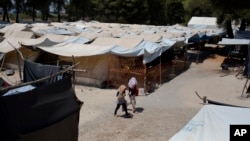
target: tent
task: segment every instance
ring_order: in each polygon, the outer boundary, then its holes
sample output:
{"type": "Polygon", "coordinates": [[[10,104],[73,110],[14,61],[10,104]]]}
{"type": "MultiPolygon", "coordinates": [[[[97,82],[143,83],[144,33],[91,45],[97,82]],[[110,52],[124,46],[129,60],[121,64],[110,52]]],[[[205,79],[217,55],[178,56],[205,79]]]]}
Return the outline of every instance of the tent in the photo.
{"type": "MultiPolygon", "coordinates": [[[[76,62],[80,62],[80,64],[76,66],[74,70],[76,71],[76,83],[87,85],[102,87],[101,86],[104,81],[107,81],[108,71],[109,54],[108,54],[113,46],[83,44],[84,39],[79,41],[78,39],[82,39],[84,38],[79,36],[77,37],[70,37],[60,43],[55,43],[54,45],[48,46],[47,47],[48,42],[42,42],[39,44],[30,44],[30,42],[23,42],[24,47],[25,46],[33,46],[46,53],[58,56],[56,60],[49,60],[52,62],[57,62],[55,61],[62,62],[72,62],[72,56],[74,57],[74,61],[76,62]]],[[[47,41],[50,41],[50,38],[48,38],[47,41]]]]}
{"type": "MultiPolygon", "coordinates": [[[[158,57],[164,52],[173,46],[177,42],[163,38],[159,38],[159,35],[157,41],[161,43],[150,42],[139,37],[135,38],[127,37],[122,38],[102,37],[97,37],[94,41],[89,44],[83,44],[87,42],[79,42],[71,36],[67,38],[63,37],[66,40],[58,39],[63,42],[59,43],[56,43],[48,45],[51,37],[46,35],[46,40],[36,39],[40,41],[45,41],[38,44],[34,40],[30,41],[27,40],[22,42],[22,45],[29,46],[33,46],[47,53],[57,55],[59,60],[72,61],[72,56],[74,56],[75,62],[81,62],[76,68],[76,82],[82,84],[95,86],[102,87],[103,83],[111,80],[109,78],[110,74],[114,74],[109,70],[113,70],[111,67],[115,60],[110,58],[116,56],[132,58],[140,58],[136,65],[140,72],[143,72],[144,64],[148,63],[152,61],[158,57]]],[[[144,84],[144,74],[142,74],[141,82],[141,84],[144,84]]],[[[82,38],[79,35],[78,38],[82,38]]]]}
{"type": "MultiPolygon", "coordinates": [[[[75,62],[80,62],[80,64],[75,68],[77,76],[81,76],[77,80],[83,80],[82,82],[89,84],[94,84],[94,86],[99,86],[109,78],[110,70],[115,70],[118,72],[122,72],[126,71],[129,75],[123,75],[130,77],[130,75],[138,75],[141,79],[141,84],[144,84],[144,78],[147,68],[147,64],[152,63],[148,66],[152,71],[150,74],[154,75],[157,70],[161,69],[169,68],[159,63],[161,59],[160,59],[163,53],[172,49],[173,47],[180,48],[185,45],[185,40],[193,36],[197,31],[194,32],[192,28],[184,27],[180,25],[168,26],[141,25],[131,24],[107,23],[78,21],[80,22],[54,23],[45,24],[40,23],[30,24],[29,26],[22,24],[16,26],[28,29],[40,38],[34,39],[17,39],[23,46],[39,48],[38,50],[45,54],[53,55],[53,60],[49,62],[64,61],[72,62],[72,56],[74,56],[75,62]],[[129,66],[125,65],[119,66],[118,62],[123,63],[125,59],[130,60],[125,64],[129,64],[129,66]],[[114,61],[117,61],[117,68],[112,68],[114,61]],[[153,69],[152,65],[157,67],[153,69]],[[123,68],[131,68],[129,70],[123,68]]],[[[159,71],[160,76],[155,76],[155,80],[150,81],[150,83],[162,83],[161,78],[168,78],[169,70],[159,71]]],[[[172,58],[165,62],[164,63],[170,66],[173,56],[169,54],[162,58],[172,58]]],[[[3,32],[8,34],[11,28],[6,28],[3,32]]],[[[210,32],[215,34],[218,32],[212,31],[210,32]]]]}
{"type": "Polygon", "coordinates": [[[4,68],[18,69],[19,62],[21,64],[21,68],[23,63],[22,61],[18,62],[17,54],[16,51],[18,50],[23,53],[22,54],[25,59],[35,60],[39,55],[39,52],[35,52],[30,50],[26,48],[22,48],[21,45],[21,41],[34,38],[34,36],[33,32],[23,31],[13,31],[7,30],[5,34],[4,35],[5,39],[0,43],[0,54],[4,55],[2,56],[4,57],[0,59],[1,65],[1,69],[4,68]]]}
{"type": "Polygon", "coordinates": [[[249,45],[250,41],[250,39],[236,39],[222,38],[222,40],[218,42],[218,45],[249,45]]]}
{"type": "Polygon", "coordinates": [[[187,25],[188,27],[193,28],[212,28],[217,29],[218,27],[216,21],[217,21],[216,17],[192,17],[189,21],[187,25]]]}
{"type": "Polygon", "coordinates": [[[169,141],[229,141],[230,133],[230,125],[249,125],[250,123],[250,118],[249,120],[250,113],[250,109],[248,108],[234,107],[228,106],[208,105],[204,105],[196,115],[178,132],[173,136],[171,137],[169,141]]]}
{"type": "MultiPolygon", "coordinates": [[[[32,81],[27,81],[31,79],[24,79],[28,82],[19,85],[7,87],[1,90],[0,95],[0,140],[17,141],[43,141],[47,140],[60,141],[62,140],[67,141],[78,141],[78,131],[79,113],[82,103],[82,102],[78,100],[73,89],[72,84],[72,77],[71,73],[59,73],[64,75],[59,79],[54,79],[54,81],[47,81],[44,76],[34,70],[39,69],[40,71],[44,70],[42,68],[46,67],[47,74],[52,74],[48,66],[44,66],[40,64],[34,63],[29,61],[33,66],[27,70],[33,70],[32,72],[27,72],[25,77],[30,78],[37,78],[32,81]],[[33,84],[37,84],[38,80],[41,85],[38,86],[33,84]],[[39,76],[41,77],[34,77],[34,75],[39,76]]],[[[53,72],[54,78],[58,77],[53,72]]]]}

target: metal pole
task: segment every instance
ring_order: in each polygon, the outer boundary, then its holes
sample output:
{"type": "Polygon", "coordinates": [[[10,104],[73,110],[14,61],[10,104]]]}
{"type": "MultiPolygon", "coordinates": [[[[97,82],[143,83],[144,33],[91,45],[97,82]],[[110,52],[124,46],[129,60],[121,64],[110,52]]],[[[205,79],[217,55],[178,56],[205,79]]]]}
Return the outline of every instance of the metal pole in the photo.
{"type": "Polygon", "coordinates": [[[160,71],[159,70],[160,76],[159,74],[160,77],[160,81],[159,85],[163,84],[162,83],[162,66],[161,55],[160,57],[160,69],[159,67],[160,71]]]}
{"type": "Polygon", "coordinates": [[[248,52],[246,60],[247,65],[246,63],[246,67],[247,66],[245,69],[247,68],[247,72],[246,77],[247,75],[246,81],[243,88],[241,96],[242,98],[245,88],[247,92],[248,87],[247,84],[248,86],[248,80],[250,76],[249,70],[250,66],[250,55],[249,57],[250,53],[250,48],[249,50],[250,46],[250,42],[249,41],[248,48],[248,52]]]}

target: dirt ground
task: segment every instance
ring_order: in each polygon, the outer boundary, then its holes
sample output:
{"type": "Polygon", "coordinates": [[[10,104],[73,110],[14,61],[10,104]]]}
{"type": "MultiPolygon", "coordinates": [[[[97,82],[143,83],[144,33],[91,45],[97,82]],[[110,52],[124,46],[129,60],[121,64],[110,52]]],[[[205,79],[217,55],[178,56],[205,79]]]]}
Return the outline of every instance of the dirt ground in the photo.
{"type": "MultiPolygon", "coordinates": [[[[130,104],[128,107],[133,118],[125,118],[121,108],[118,112],[118,117],[114,117],[113,113],[116,105],[116,89],[102,89],[91,87],[76,85],[75,89],[78,98],[84,102],[80,112],[79,131],[79,141],[159,141],[164,141],[168,140],[184,126],[185,126],[192,117],[203,107],[202,100],[197,97],[195,93],[196,91],[201,96],[205,96],[209,99],[231,104],[250,107],[250,98],[246,98],[246,94],[245,92],[241,98],[243,87],[246,81],[246,78],[239,79],[234,76],[237,72],[237,68],[224,71],[220,66],[224,59],[224,57],[217,55],[208,58],[201,63],[192,63],[189,68],[189,69],[174,78],[170,81],[161,85],[160,87],[153,92],[147,95],[141,95],[136,97],[137,101],[137,113],[132,113],[130,104]]],[[[9,80],[13,82],[18,81],[18,74],[9,80]]],[[[10,79],[8,77],[4,79],[10,79]]]]}
{"type": "Polygon", "coordinates": [[[246,81],[246,78],[239,79],[234,76],[237,74],[237,69],[230,69],[227,71],[222,70],[220,66],[224,59],[225,58],[217,55],[208,58],[201,63],[192,63],[189,69],[168,82],[163,84],[153,92],[146,96],[142,95],[136,97],[137,101],[137,113],[132,113],[130,104],[128,107],[133,118],[124,118],[121,108],[118,112],[119,117],[114,117],[113,113],[116,105],[115,89],[101,89],[92,87],[80,86],[76,86],[76,91],[78,98],[84,102],[83,106],[80,113],[79,134],[79,141],[130,141],[164,141],[168,140],[184,126],[199,110],[203,106],[202,102],[203,101],[196,96],[195,91],[197,91],[200,96],[205,96],[209,99],[231,104],[250,107],[250,98],[246,98],[246,94],[245,92],[241,98],[243,87],[246,81]]]}

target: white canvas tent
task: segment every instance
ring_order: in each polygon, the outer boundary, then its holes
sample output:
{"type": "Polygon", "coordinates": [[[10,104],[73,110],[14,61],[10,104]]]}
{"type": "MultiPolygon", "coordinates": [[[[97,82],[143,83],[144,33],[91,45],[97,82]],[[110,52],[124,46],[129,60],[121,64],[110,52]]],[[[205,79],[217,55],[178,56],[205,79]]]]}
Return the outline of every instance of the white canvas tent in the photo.
{"type": "Polygon", "coordinates": [[[188,27],[193,28],[199,29],[200,28],[209,28],[216,29],[218,28],[217,23],[216,24],[217,18],[215,17],[192,17],[188,23],[188,27]]]}
{"type": "Polygon", "coordinates": [[[236,39],[222,38],[222,40],[218,42],[218,45],[249,45],[250,41],[250,39],[236,39]]]}
{"type": "Polygon", "coordinates": [[[196,115],[177,133],[168,141],[229,141],[230,133],[230,125],[249,125],[250,123],[250,108],[231,107],[229,106],[207,105],[204,105],[196,115]]]}
{"type": "Polygon", "coordinates": [[[161,44],[148,41],[145,40],[141,38],[111,38],[99,37],[91,44],[94,45],[106,45],[113,46],[115,47],[110,50],[111,54],[114,54],[120,56],[130,57],[134,57],[143,56],[143,60],[142,60],[144,64],[151,62],[151,61],[160,56],[161,56],[162,53],[171,47],[176,43],[176,41],[172,41],[165,38],[162,38],[161,40],[161,44]]]}
{"type": "MultiPolygon", "coordinates": [[[[77,67],[82,70],[87,70],[81,76],[91,77],[87,81],[91,82],[95,81],[94,83],[99,85],[107,75],[99,72],[107,72],[108,68],[110,65],[110,55],[118,57],[130,58],[137,58],[136,61],[141,62],[141,66],[145,65],[162,55],[162,53],[169,49],[171,47],[180,47],[185,45],[185,40],[197,33],[195,29],[179,25],[169,26],[139,25],[133,24],[106,23],[78,21],[80,22],[54,23],[36,23],[27,25],[25,24],[14,24],[0,31],[6,35],[11,35],[11,29],[18,29],[11,26],[19,27],[18,30],[25,30],[27,29],[40,38],[34,39],[15,39],[23,45],[36,47],[51,54],[56,55],[52,57],[59,57],[59,59],[72,61],[72,56],[76,57],[75,60],[82,62],[77,67]],[[95,74],[91,73],[95,70],[95,74]],[[98,76],[102,77],[100,80],[98,76]],[[93,78],[94,74],[96,78],[93,78]]],[[[138,67],[136,70],[144,72],[145,67],[138,67]]],[[[215,30],[210,31],[216,34],[215,30]]]]}
{"type": "Polygon", "coordinates": [[[100,86],[103,82],[107,80],[108,76],[108,72],[110,60],[110,53],[119,56],[130,57],[134,57],[143,56],[143,60],[140,61],[145,64],[162,55],[161,54],[165,51],[174,45],[177,41],[171,41],[162,37],[160,44],[144,40],[138,37],[136,38],[119,38],[103,37],[99,37],[90,44],[74,43],[73,37],[69,37],[65,40],[60,43],[48,46],[46,45],[48,41],[52,42],[48,36],[46,36],[46,40],[37,39],[39,42],[32,40],[32,42],[26,41],[22,42],[23,45],[29,46],[33,46],[51,54],[58,55],[60,59],[65,60],[71,60],[72,56],[76,57],[76,61],[82,62],[75,68],[81,70],[85,70],[85,72],[80,74],[80,76],[87,76],[87,78],[78,78],[79,82],[84,84],[88,83],[96,86],[100,86]],[[35,43],[33,45],[30,43],[35,43]],[[92,73],[95,72],[95,74],[92,73]]]}
{"type": "Polygon", "coordinates": [[[10,24],[1,29],[0,28],[0,33],[4,34],[10,31],[23,31],[28,28],[26,26],[25,24],[13,23],[15,24],[10,24]]]}
{"type": "MultiPolygon", "coordinates": [[[[22,52],[24,58],[32,60],[36,59],[39,55],[39,53],[38,52],[34,52],[25,48],[21,48],[21,41],[34,38],[34,36],[33,32],[19,31],[12,31],[8,30],[4,36],[5,38],[0,44],[0,53],[3,54],[4,57],[0,60],[1,62],[1,68],[5,67],[6,68],[18,69],[18,61],[17,56],[15,50],[16,49],[22,52]]],[[[23,63],[22,61],[21,63],[23,63]]]]}

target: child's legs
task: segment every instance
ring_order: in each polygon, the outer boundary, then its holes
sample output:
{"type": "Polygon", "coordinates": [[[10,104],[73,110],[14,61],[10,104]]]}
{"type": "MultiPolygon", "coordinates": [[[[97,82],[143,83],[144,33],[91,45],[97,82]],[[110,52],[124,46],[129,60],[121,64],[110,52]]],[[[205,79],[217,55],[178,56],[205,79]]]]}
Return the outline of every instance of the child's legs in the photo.
{"type": "Polygon", "coordinates": [[[116,115],[117,114],[117,110],[120,108],[120,104],[117,104],[114,114],[116,115]]]}
{"type": "Polygon", "coordinates": [[[123,110],[124,110],[126,114],[128,114],[127,109],[127,104],[125,103],[122,104],[123,110]]]}
{"type": "Polygon", "coordinates": [[[135,95],[131,95],[130,98],[130,99],[133,109],[135,109],[136,102],[135,97],[135,95]]]}

